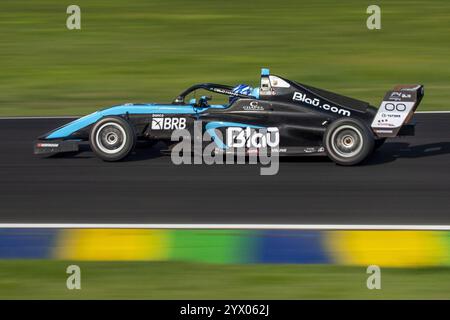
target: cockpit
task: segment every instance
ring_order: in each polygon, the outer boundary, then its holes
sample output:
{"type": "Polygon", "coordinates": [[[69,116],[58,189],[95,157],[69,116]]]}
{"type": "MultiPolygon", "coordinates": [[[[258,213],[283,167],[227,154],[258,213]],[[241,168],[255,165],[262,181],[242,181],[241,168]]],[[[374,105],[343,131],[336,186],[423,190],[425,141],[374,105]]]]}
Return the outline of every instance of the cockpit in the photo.
{"type": "Polygon", "coordinates": [[[241,84],[234,86],[210,83],[197,84],[187,89],[178,96],[173,102],[173,104],[186,105],[188,104],[198,108],[220,108],[222,109],[227,108],[240,98],[255,99],[259,99],[261,92],[267,93],[266,92],[271,90],[272,86],[271,84],[272,80],[268,69],[262,69],[260,87],[255,88],[247,84],[241,84]]]}

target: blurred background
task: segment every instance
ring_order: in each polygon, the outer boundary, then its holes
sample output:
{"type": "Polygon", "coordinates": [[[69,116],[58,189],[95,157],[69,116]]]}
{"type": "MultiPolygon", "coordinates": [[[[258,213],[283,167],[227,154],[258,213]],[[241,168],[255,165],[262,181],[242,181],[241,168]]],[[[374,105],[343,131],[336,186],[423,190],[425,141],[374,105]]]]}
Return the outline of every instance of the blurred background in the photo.
{"type": "Polygon", "coordinates": [[[426,97],[421,105],[421,110],[447,110],[450,96],[450,6],[447,0],[413,1],[376,1],[381,8],[381,30],[369,30],[366,25],[368,7],[373,2],[353,0],[337,1],[253,0],[248,1],[156,0],[105,1],[95,0],[62,1],[58,0],[1,0],[0,8],[0,115],[81,115],[101,107],[128,102],[170,102],[180,91],[194,83],[215,82],[233,85],[239,83],[258,84],[260,67],[269,67],[273,73],[301,82],[360,98],[378,106],[385,92],[396,84],[421,83],[426,86],[426,97]],[[66,29],[67,7],[76,3],[81,9],[81,30],[66,29]]]}
{"type": "Polygon", "coordinates": [[[450,232],[440,231],[332,231],[300,230],[231,230],[109,229],[0,229],[0,299],[30,298],[35,299],[70,299],[74,298],[95,299],[115,298],[124,299],[355,299],[450,299],[450,232]],[[71,265],[79,266],[81,270],[81,290],[68,290],[65,284],[68,276],[65,269],[71,265]],[[373,272],[366,272],[369,265],[379,266],[381,289],[368,290],[367,281],[373,272]]]}

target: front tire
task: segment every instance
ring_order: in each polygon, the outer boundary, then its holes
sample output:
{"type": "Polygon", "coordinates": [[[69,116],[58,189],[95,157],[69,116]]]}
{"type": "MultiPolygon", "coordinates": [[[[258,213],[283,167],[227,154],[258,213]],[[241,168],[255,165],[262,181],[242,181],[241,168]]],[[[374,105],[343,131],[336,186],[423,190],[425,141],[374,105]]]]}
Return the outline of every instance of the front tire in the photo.
{"type": "Polygon", "coordinates": [[[351,165],[355,165],[365,160],[373,151],[375,142],[373,135],[369,128],[360,120],[349,118],[342,118],[332,122],[325,132],[323,141],[326,153],[331,160],[340,165],[350,166],[351,165]]]}
{"type": "Polygon", "coordinates": [[[134,148],[136,141],[136,135],[131,125],[124,119],[120,117],[107,117],[98,121],[91,130],[90,137],[90,142],[91,148],[96,155],[96,156],[105,161],[118,161],[126,157],[134,148]]]}

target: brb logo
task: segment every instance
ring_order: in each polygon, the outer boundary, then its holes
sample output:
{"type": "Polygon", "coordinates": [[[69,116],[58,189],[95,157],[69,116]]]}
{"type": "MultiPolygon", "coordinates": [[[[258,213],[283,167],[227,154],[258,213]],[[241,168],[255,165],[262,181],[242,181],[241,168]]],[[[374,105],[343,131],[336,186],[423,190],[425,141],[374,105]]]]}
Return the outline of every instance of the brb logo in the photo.
{"type": "Polygon", "coordinates": [[[153,117],[151,126],[152,130],[168,130],[181,129],[185,129],[186,127],[186,118],[180,118],[160,117],[153,117]]]}
{"type": "Polygon", "coordinates": [[[228,146],[234,148],[265,148],[269,147],[274,148],[279,147],[280,137],[278,128],[274,127],[270,127],[266,129],[256,130],[249,127],[244,128],[240,127],[228,127],[226,131],[227,143],[228,146]]]}

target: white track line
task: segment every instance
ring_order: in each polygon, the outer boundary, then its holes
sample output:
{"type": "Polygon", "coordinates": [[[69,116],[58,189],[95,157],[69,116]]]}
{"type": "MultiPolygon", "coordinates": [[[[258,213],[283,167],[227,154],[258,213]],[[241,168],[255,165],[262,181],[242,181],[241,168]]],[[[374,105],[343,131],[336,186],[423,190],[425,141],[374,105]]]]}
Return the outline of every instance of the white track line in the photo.
{"type": "Polygon", "coordinates": [[[417,111],[414,113],[424,114],[428,114],[426,113],[433,114],[438,114],[443,113],[441,114],[450,113],[450,111],[417,111]]]}
{"type": "Polygon", "coordinates": [[[229,229],[233,230],[246,229],[250,229],[257,230],[261,229],[284,230],[427,230],[450,231],[450,225],[377,225],[363,224],[359,225],[331,224],[123,224],[69,223],[0,223],[0,228],[51,228],[70,229],[77,228],[90,229],[94,228],[119,229],[229,229]]]}

